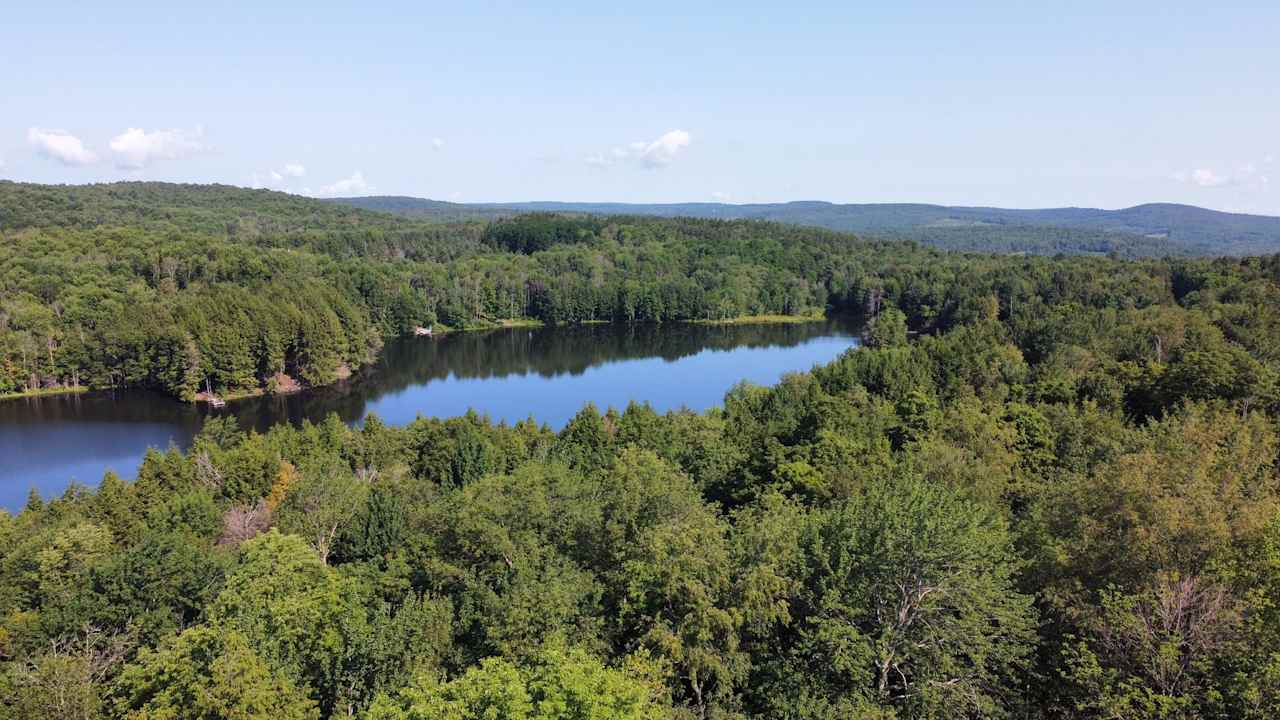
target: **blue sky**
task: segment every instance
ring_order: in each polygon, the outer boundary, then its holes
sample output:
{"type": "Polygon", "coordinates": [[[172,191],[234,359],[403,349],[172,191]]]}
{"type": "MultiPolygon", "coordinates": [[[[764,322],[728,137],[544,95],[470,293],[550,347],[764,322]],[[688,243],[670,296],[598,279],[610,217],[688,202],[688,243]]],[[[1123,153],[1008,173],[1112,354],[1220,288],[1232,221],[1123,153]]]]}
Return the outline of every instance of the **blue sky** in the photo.
{"type": "Polygon", "coordinates": [[[1280,3],[1074,2],[1049,10],[1036,3],[942,3],[768,2],[703,3],[652,1],[644,3],[269,3],[204,3],[192,10],[165,3],[11,3],[0,28],[0,178],[75,183],[132,178],[267,186],[311,194],[400,194],[464,201],[565,200],[926,202],[1024,207],[1077,206],[1120,207],[1150,201],[1174,201],[1239,211],[1280,214],[1280,3]]]}

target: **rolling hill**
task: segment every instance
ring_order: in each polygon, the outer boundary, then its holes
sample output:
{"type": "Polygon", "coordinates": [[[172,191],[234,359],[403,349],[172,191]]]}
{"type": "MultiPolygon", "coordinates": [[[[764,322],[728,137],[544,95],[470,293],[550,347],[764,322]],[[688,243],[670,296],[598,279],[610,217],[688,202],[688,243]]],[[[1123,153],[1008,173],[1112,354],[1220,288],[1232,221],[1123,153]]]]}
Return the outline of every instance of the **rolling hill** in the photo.
{"type": "Polygon", "coordinates": [[[1280,218],[1221,212],[1193,206],[1166,203],[1148,204],[1117,210],[1082,208],[1013,209],[982,207],[954,207],[924,204],[838,204],[816,201],[763,204],[684,203],[664,204],[541,202],[462,204],[406,197],[364,197],[333,200],[346,205],[416,218],[446,220],[491,218],[526,212],[548,212],[762,220],[911,239],[949,249],[1001,252],[1056,253],[1115,253],[1134,256],[1169,255],[1247,255],[1280,252],[1280,218]]]}

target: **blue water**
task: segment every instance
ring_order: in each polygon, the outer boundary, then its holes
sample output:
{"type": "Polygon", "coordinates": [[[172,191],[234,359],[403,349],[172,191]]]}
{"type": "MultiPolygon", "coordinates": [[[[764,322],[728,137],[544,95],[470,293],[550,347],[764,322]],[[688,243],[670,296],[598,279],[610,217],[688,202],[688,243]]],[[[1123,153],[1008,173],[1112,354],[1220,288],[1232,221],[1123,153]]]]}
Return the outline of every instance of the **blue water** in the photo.
{"type": "Polygon", "coordinates": [[[709,348],[673,361],[657,357],[609,362],[579,372],[545,376],[529,371],[488,378],[461,378],[451,374],[444,379],[386,394],[368,401],[366,409],[391,424],[407,424],[420,414],[441,417],[460,415],[473,408],[495,419],[511,423],[532,416],[559,429],[589,401],[603,410],[608,407],[623,408],[630,402],[649,402],[659,413],[684,407],[700,411],[720,404],[727,390],[736,382],[744,380],[758,384],[775,384],[785,372],[810,369],[813,365],[829,361],[851,346],[851,338],[839,336],[811,338],[798,345],[717,350],[709,348]]]}
{"type": "Polygon", "coordinates": [[[857,344],[857,329],[845,322],[831,321],[807,324],[716,327],[677,325],[520,329],[397,340],[387,345],[378,363],[344,383],[284,397],[268,397],[229,402],[224,410],[210,410],[145,391],[106,392],[0,401],[0,507],[19,510],[33,487],[46,498],[61,493],[72,481],[94,486],[108,470],[131,479],[148,447],[187,447],[209,414],[231,414],[246,428],[264,429],[279,422],[317,421],[334,412],[346,423],[361,423],[371,412],[393,426],[407,424],[418,416],[451,417],[473,409],[497,421],[512,423],[530,417],[559,429],[589,401],[601,409],[623,408],[630,402],[649,402],[658,412],[687,408],[700,411],[720,404],[726,392],[739,381],[773,385],[785,374],[828,362],[857,344]]]}

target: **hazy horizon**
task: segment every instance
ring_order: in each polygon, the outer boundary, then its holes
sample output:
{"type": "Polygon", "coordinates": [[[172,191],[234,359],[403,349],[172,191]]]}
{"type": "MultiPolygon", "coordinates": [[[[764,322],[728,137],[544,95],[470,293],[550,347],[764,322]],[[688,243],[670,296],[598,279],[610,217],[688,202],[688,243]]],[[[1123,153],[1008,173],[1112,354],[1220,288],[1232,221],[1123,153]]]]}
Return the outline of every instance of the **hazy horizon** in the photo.
{"type": "MultiPolygon", "coordinates": [[[[585,205],[656,206],[711,205],[738,206],[819,203],[840,206],[896,206],[915,205],[962,209],[1024,210],[1028,211],[1069,209],[1113,211],[1121,211],[1145,205],[1175,205],[1231,214],[1280,217],[1280,210],[1274,213],[1225,210],[1189,203],[1156,200],[1132,205],[1111,207],[1078,205],[1038,206],[1008,206],[929,203],[910,200],[855,201],[833,201],[814,198],[797,198],[769,201],[702,200],[678,200],[647,202],[615,199],[589,200],[534,198],[468,201],[395,193],[372,192],[359,195],[325,195],[305,194],[295,190],[212,181],[206,182],[195,180],[174,181],[161,179],[120,178],[112,180],[72,182],[34,183],[67,187],[111,184],[119,182],[158,182],[195,185],[222,185],[248,190],[263,190],[319,200],[339,201],[372,198],[400,198],[465,205],[516,206],[550,204],[585,205]]],[[[33,183],[0,176],[0,181],[33,183]]]]}

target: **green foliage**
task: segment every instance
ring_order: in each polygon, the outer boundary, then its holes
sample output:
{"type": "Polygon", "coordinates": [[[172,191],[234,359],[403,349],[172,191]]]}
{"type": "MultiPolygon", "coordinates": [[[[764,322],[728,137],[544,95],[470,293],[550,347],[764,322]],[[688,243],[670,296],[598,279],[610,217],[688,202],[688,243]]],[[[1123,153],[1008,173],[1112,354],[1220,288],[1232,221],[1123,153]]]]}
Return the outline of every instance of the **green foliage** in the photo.
{"type": "Polygon", "coordinates": [[[875,707],[910,717],[993,717],[1008,713],[1018,695],[1017,679],[1028,666],[1035,639],[1035,619],[1028,598],[1014,590],[1016,566],[1011,560],[1010,539],[1002,521],[987,510],[949,490],[909,476],[873,486],[863,497],[814,516],[804,538],[805,564],[803,586],[795,606],[801,618],[796,639],[786,655],[782,694],[774,702],[791,697],[818,708],[875,707]]]}
{"type": "Polygon", "coordinates": [[[342,536],[343,531],[354,522],[368,493],[368,487],[348,471],[340,470],[333,471],[318,470],[304,473],[301,480],[289,490],[286,498],[276,514],[278,525],[282,530],[307,538],[322,562],[326,562],[342,536]]]}
{"type": "Polygon", "coordinates": [[[643,662],[631,662],[621,669],[606,668],[598,659],[583,651],[553,645],[543,649],[529,666],[517,666],[497,658],[487,659],[454,680],[442,682],[431,676],[421,676],[394,696],[381,697],[373,703],[367,716],[369,720],[480,720],[488,718],[507,720],[656,720],[667,716],[655,679],[643,662]]]}
{"type": "Polygon", "coordinates": [[[881,312],[868,324],[865,339],[868,346],[878,348],[900,347],[907,344],[907,328],[906,315],[896,308],[887,308],[881,312]]]}
{"type": "Polygon", "coordinates": [[[193,625],[202,617],[206,607],[223,585],[225,560],[210,556],[208,544],[182,532],[150,532],[142,536],[126,550],[114,556],[95,571],[93,585],[96,609],[93,619],[99,626],[122,629],[131,628],[145,644],[153,644],[173,632],[193,625]]]}
{"type": "Polygon", "coordinates": [[[558,433],[532,419],[509,426],[475,414],[392,427],[370,416],[361,429],[330,420],[245,433],[231,421],[210,420],[188,450],[150,450],[130,483],[108,474],[95,492],[79,486],[0,518],[0,718],[471,718],[974,718],[1272,718],[1280,705],[1280,258],[1142,261],[961,255],[759,222],[536,216],[487,226],[419,224],[271,193],[141,183],[61,189],[0,183],[0,392],[53,384],[150,385],[186,396],[203,386],[255,388],[282,371],[319,384],[368,360],[379,336],[442,320],[458,327],[525,315],[556,323],[676,321],[822,309],[875,315],[866,346],[770,387],[738,385],[709,413],[584,408],[558,433]]]}
{"type": "Polygon", "coordinates": [[[550,249],[555,245],[578,242],[595,236],[604,224],[601,220],[592,218],[559,216],[550,214],[530,214],[492,223],[486,229],[483,237],[485,242],[512,252],[530,254],[550,249]]]}
{"type": "Polygon", "coordinates": [[[316,704],[285,676],[255,653],[244,636],[236,631],[221,632],[213,628],[199,627],[187,631],[159,650],[143,650],[138,659],[121,673],[116,708],[118,716],[132,720],[163,720],[182,718],[197,720],[221,720],[227,718],[243,718],[247,720],[305,720],[318,717],[316,704]]]}

